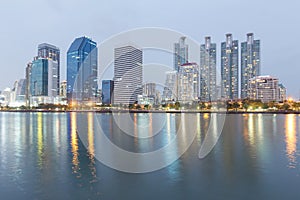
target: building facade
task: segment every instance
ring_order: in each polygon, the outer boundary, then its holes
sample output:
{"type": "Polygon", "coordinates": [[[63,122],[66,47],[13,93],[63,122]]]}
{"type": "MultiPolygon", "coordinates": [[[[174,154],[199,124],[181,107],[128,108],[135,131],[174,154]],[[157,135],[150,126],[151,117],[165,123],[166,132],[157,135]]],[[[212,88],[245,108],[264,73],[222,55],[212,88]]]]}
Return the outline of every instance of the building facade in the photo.
{"type": "Polygon", "coordinates": [[[29,95],[30,105],[36,106],[41,103],[55,103],[55,98],[58,96],[59,92],[59,88],[57,84],[58,80],[59,73],[58,68],[58,62],[50,59],[35,57],[30,66],[29,79],[29,95]]]}
{"type": "Polygon", "coordinates": [[[252,33],[248,33],[247,36],[247,41],[241,43],[241,98],[243,99],[248,97],[248,86],[249,80],[253,78],[254,77],[260,76],[260,40],[254,40],[254,34],[252,33]]]}
{"type": "Polygon", "coordinates": [[[68,98],[67,97],[67,81],[65,80],[61,82],[60,85],[60,92],[59,93],[60,97],[62,97],[64,99],[68,98]]]}
{"type": "MultiPolygon", "coordinates": [[[[60,72],[60,53],[60,49],[57,47],[53,45],[46,43],[41,43],[43,44],[38,45],[38,57],[40,58],[44,58],[58,62],[57,63],[57,70],[60,72]]],[[[57,81],[57,87],[59,87],[60,81],[60,73],[58,74],[57,81]]],[[[59,96],[59,92],[58,90],[58,94],[59,96]]]]}
{"type": "Polygon", "coordinates": [[[143,75],[143,54],[142,50],[131,45],[127,45],[129,46],[125,46],[119,47],[114,49],[114,104],[122,104],[126,105],[133,104],[138,100],[137,97],[143,93],[142,89],[143,75]]]}
{"type": "Polygon", "coordinates": [[[178,72],[176,71],[167,71],[166,74],[166,79],[165,86],[163,92],[162,99],[165,101],[176,101],[178,98],[178,72]]]}
{"type": "Polygon", "coordinates": [[[76,101],[80,102],[85,101],[93,101],[97,94],[98,86],[97,81],[98,59],[98,54],[97,43],[86,37],[81,37],[75,39],[71,45],[67,52],[67,95],[68,101],[76,101]]]}
{"type": "Polygon", "coordinates": [[[109,105],[113,103],[113,97],[114,85],[114,81],[110,80],[102,80],[102,104],[107,105],[109,105]]]}
{"type": "Polygon", "coordinates": [[[198,100],[199,96],[199,68],[198,64],[194,63],[187,63],[182,65],[181,64],[178,74],[178,101],[182,102],[183,103],[192,103],[192,101],[198,100]]]}
{"type": "Polygon", "coordinates": [[[286,92],[286,88],[283,84],[279,83],[278,86],[279,92],[278,93],[279,99],[278,100],[279,102],[283,102],[287,99],[286,94],[287,90],[286,92]]]}
{"type": "Polygon", "coordinates": [[[239,95],[238,96],[239,90],[239,75],[238,71],[239,65],[239,49],[238,40],[233,40],[232,35],[233,34],[226,34],[226,42],[222,42],[221,45],[221,94],[222,98],[227,100],[234,99],[238,99],[239,95]]]}
{"type": "Polygon", "coordinates": [[[263,102],[279,101],[279,91],[278,78],[276,78],[269,76],[259,76],[251,79],[250,78],[248,89],[248,94],[250,99],[256,100],[260,100],[263,102]]]}
{"type": "Polygon", "coordinates": [[[186,37],[181,37],[179,40],[179,42],[174,44],[174,70],[178,72],[179,71],[179,67],[183,64],[187,63],[188,61],[188,45],[185,43],[186,37]]]}
{"type": "Polygon", "coordinates": [[[203,101],[212,101],[216,100],[216,49],[216,45],[215,43],[211,43],[211,38],[206,36],[205,40],[205,44],[200,45],[200,100],[203,101]]]}

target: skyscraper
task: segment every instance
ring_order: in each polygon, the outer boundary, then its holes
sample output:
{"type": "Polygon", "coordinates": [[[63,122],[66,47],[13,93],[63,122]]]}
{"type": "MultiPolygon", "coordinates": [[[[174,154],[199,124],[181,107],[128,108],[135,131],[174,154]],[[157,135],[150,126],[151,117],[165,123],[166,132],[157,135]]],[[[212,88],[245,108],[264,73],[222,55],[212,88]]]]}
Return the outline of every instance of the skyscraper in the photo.
{"type": "Polygon", "coordinates": [[[137,100],[137,96],[142,94],[143,70],[143,54],[142,50],[131,45],[120,47],[114,49],[114,103],[117,104],[126,104],[124,105],[133,104],[137,100]]]}
{"type": "Polygon", "coordinates": [[[199,66],[195,63],[187,63],[182,65],[181,65],[179,70],[178,77],[178,100],[181,102],[186,103],[190,103],[193,101],[198,99],[199,95],[199,66]]]}
{"type": "Polygon", "coordinates": [[[49,60],[50,59],[36,57],[32,63],[30,69],[30,76],[29,81],[30,95],[33,96],[55,97],[57,96],[59,92],[59,88],[57,84],[57,80],[59,72],[58,71],[58,65],[57,61],[49,60]]]}
{"type": "Polygon", "coordinates": [[[26,106],[30,106],[30,95],[31,97],[30,92],[30,78],[31,72],[32,62],[29,62],[26,67],[25,75],[26,77],[26,88],[25,92],[26,106]]]}
{"type": "MultiPolygon", "coordinates": [[[[50,59],[57,62],[57,69],[60,73],[60,51],[59,48],[53,45],[45,43],[41,43],[43,44],[38,45],[38,57],[43,58],[50,59]]],[[[58,74],[57,80],[57,84],[59,88],[60,80],[60,74],[59,72],[58,74]]],[[[59,95],[59,90],[58,93],[59,95]]]]}
{"type": "Polygon", "coordinates": [[[239,60],[238,57],[239,57],[238,40],[233,40],[232,38],[232,34],[226,34],[226,42],[222,42],[221,45],[221,94],[223,99],[237,99],[238,97],[239,84],[238,67],[239,60]]]}
{"type": "Polygon", "coordinates": [[[206,36],[205,40],[205,44],[200,45],[200,93],[200,97],[202,101],[207,101],[216,100],[216,45],[215,43],[211,43],[211,38],[206,36]]]}
{"type": "Polygon", "coordinates": [[[248,33],[247,36],[247,41],[241,43],[241,98],[243,99],[248,97],[248,86],[249,80],[257,76],[260,76],[260,40],[254,40],[254,34],[252,33],[248,33]]]}
{"type": "Polygon", "coordinates": [[[102,80],[102,104],[108,105],[113,103],[113,98],[114,82],[111,80],[102,80]]]}
{"type": "Polygon", "coordinates": [[[181,37],[179,40],[179,42],[174,44],[174,70],[178,72],[179,71],[179,67],[183,64],[187,63],[188,61],[188,45],[185,43],[186,37],[181,37]]]}
{"type": "Polygon", "coordinates": [[[178,94],[178,90],[177,92],[178,86],[177,88],[178,82],[178,72],[176,71],[167,71],[166,74],[166,79],[165,86],[163,92],[163,100],[168,101],[177,100],[178,94]]]}
{"type": "Polygon", "coordinates": [[[67,55],[67,94],[68,100],[85,101],[94,100],[97,93],[98,86],[97,85],[97,81],[98,51],[96,42],[95,42],[90,39],[86,37],[81,37],[75,39],[68,50],[67,55]]]}

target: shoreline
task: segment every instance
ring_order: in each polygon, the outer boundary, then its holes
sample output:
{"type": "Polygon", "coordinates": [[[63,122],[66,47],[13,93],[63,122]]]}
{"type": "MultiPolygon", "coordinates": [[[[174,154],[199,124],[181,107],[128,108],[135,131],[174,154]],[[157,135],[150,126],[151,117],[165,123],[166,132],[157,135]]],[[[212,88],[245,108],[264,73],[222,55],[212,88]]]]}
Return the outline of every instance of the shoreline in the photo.
{"type": "Polygon", "coordinates": [[[210,113],[231,114],[300,114],[300,111],[212,111],[206,110],[208,111],[202,110],[165,110],[116,110],[0,110],[0,114],[2,112],[10,112],[14,113],[18,112],[23,113],[34,113],[38,112],[49,113],[69,113],[73,112],[84,113],[88,113],[92,112],[99,113],[150,113],[210,113]]]}

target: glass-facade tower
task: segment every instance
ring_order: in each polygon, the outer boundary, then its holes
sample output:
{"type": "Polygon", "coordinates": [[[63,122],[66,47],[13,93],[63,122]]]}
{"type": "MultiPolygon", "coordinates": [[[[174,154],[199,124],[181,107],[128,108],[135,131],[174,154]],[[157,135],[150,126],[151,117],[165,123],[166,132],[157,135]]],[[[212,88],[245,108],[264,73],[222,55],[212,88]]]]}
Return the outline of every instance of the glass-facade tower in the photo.
{"type": "Polygon", "coordinates": [[[35,58],[31,65],[29,79],[29,87],[30,95],[33,96],[39,96],[56,97],[59,91],[59,87],[57,86],[58,70],[58,65],[56,61],[51,60],[43,58],[35,58]]]}
{"type": "Polygon", "coordinates": [[[67,96],[68,100],[83,101],[87,101],[94,100],[97,94],[97,90],[98,86],[97,81],[98,53],[97,46],[96,42],[95,42],[90,39],[86,37],[81,37],[75,39],[68,50],[67,55],[67,96]]]}
{"type": "MultiPolygon", "coordinates": [[[[61,72],[60,71],[60,49],[57,47],[53,45],[47,43],[43,43],[39,45],[38,46],[38,57],[40,58],[44,58],[58,62],[57,63],[57,68],[58,72],[61,72]]],[[[57,75],[57,87],[59,87],[60,81],[60,73],[59,73],[57,75]]],[[[58,93],[59,95],[59,90],[58,93]]]]}
{"type": "Polygon", "coordinates": [[[108,105],[113,103],[113,97],[112,99],[113,95],[114,83],[112,80],[102,80],[102,104],[108,105]]]}

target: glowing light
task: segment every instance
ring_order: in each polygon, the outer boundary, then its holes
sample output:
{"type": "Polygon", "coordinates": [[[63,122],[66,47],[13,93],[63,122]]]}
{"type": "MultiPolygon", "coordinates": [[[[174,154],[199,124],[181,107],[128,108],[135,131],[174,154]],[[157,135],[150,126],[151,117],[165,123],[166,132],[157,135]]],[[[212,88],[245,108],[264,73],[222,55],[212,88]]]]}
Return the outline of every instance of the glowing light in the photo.
{"type": "Polygon", "coordinates": [[[297,148],[297,141],[296,130],[296,126],[295,115],[294,114],[290,114],[286,116],[286,137],[286,150],[287,156],[290,162],[290,167],[295,167],[296,161],[296,155],[295,155],[297,148]]]}
{"type": "Polygon", "coordinates": [[[40,112],[38,112],[37,117],[37,146],[38,152],[37,150],[38,154],[38,164],[41,168],[42,167],[43,161],[43,122],[42,113],[40,112]]]}
{"type": "Polygon", "coordinates": [[[88,150],[92,158],[93,158],[95,154],[94,143],[94,118],[93,113],[88,113],[88,141],[88,150]]]}
{"type": "Polygon", "coordinates": [[[77,117],[75,112],[73,112],[69,115],[71,115],[71,143],[73,158],[72,157],[73,168],[72,168],[74,173],[78,173],[79,167],[79,161],[78,157],[79,155],[78,150],[78,146],[77,129],[77,117]]]}
{"type": "Polygon", "coordinates": [[[291,97],[289,97],[288,100],[288,102],[293,102],[295,100],[291,97]]]}

